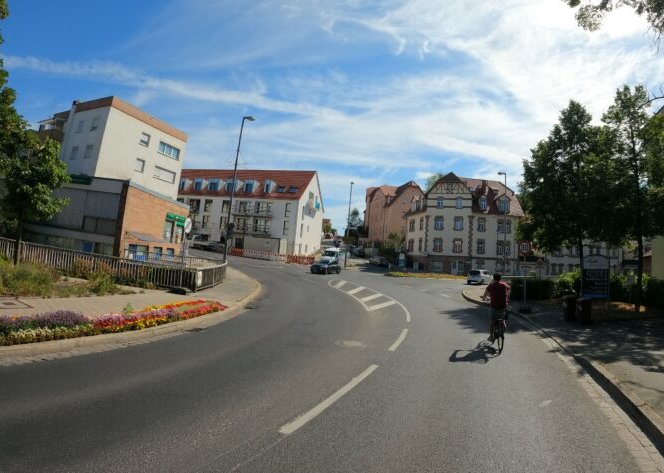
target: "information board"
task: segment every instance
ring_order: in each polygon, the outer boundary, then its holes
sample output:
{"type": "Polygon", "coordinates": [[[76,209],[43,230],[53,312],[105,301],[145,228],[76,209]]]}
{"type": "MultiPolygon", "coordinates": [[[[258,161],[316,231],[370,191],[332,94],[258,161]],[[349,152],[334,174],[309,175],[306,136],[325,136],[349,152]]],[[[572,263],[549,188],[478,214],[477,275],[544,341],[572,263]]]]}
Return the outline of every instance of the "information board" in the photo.
{"type": "Polygon", "coordinates": [[[582,297],[587,298],[608,298],[609,294],[610,264],[609,260],[606,256],[598,255],[591,255],[583,258],[582,291],[582,297]]]}

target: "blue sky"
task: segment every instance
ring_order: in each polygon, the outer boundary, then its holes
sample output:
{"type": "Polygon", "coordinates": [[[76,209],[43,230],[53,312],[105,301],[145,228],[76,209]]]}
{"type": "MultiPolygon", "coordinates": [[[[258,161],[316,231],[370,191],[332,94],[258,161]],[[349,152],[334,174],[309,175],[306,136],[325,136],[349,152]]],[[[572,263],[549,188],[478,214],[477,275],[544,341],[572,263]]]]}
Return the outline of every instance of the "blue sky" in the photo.
{"type": "Polygon", "coordinates": [[[318,170],[327,217],[342,232],[347,216],[350,182],[354,180],[352,206],[364,211],[365,188],[382,184],[399,185],[412,179],[422,184],[431,173],[452,171],[461,176],[496,179],[498,170],[508,171],[508,185],[515,187],[520,180],[523,161],[537,141],[545,137],[570,99],[580,100],[598,121],[621,84],[642,84],[656,92],[664,80],[664,57],[656,52],[644,21],[625,8],[610,14],[599,32],[590,33],[577,28],[573,11],[561,0],[336,0],[256,0],[250,3],[225,0],[63,0],[9,0],[10,17],[0,25],[5,42],[1,50],[11,85],[18,91],[17,109],[31,124],[70,107],[71,101],[117,95],[189,134],[185,168],[231,168],[242,115],[252,114],[258,119],[245,127],[240,158],[240,168],[318,170]]]}

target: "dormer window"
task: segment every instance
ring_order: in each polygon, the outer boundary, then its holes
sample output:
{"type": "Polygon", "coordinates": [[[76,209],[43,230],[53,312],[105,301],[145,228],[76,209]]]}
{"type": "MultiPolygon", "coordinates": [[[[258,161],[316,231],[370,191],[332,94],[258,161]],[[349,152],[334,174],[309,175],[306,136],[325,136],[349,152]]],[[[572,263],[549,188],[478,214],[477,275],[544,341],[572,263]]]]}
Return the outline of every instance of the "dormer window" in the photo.
{"type": "Polygon", "coordinates": [[[292,186],[288,189],[288,193],[297,193],[298,191],[298,187],[292,186]]]}
{"type": "Polygon", "coordinates": [[[270,180],[266,180],[264,186],[264,192],[267,193],[271,193],[273,190],[275,184],[274,182],[270,180]]]}
{"type": "Polygon", "coordinates": [[[501,199],[499,202],[499,209],[500,213],[507,213],[509,209],[509,200],[507,199],[501,199]]]}
{"type": "Polygon", "coordinates": [[[487,198],[484,196],[482,197],[481,197],[479,201],[479,205],[481,210],[486,210],[488,206],[487,198]]]}
{"type": "Polygon", "coordinates": [[[254,190],[254,186],[255,184],[253,180],[246,180],[244,186],[244,191],[247,193],[252,193],[254,190]]]}
{"type": "Polygon", "coordinates": [[[232,192],[234,186],[234,182],[231,178],[231,180],[226,181],[225,186],[225,191],[228,192],[232,192]]]}
{"type": "Polygon", "coordinates": [[[285,186],[278,186],[276,190],[277,193],[284,193],[286,190],[285,186]]]}
{"type": "Polygon", "coordinates": [[[218,191],[219,189],[220,179],[216,178],[214,179],[210,179],[210,181],[208,185],[208,190],[213,191],[218,191]]]}
{"type": "Polygon", "coordinates": [[[199,191],[202,190],[203,181],[202,178],[196,178],[194,182],[194,189],[195,191],[199,191]]]}
{"type": "Polygon", "coordinates": [[[181,179],[179,186],[179,190],[184,190],[186,186],[187,180],[183,178],[184,179],[181,179]]]}

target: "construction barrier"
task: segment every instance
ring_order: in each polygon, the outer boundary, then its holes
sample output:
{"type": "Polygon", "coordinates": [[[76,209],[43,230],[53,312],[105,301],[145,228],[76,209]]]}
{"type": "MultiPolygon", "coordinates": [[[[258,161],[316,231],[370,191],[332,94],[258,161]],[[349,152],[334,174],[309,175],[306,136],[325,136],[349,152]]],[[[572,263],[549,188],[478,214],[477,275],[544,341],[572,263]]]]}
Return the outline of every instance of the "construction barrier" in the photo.
{"type": "Polygon", "coordinates": [[[315,260],[315,256],[297,255],[293,255],[274,253],[258,250],[235,248],[230,248],[229,253],[233,256],[238,256],[272,261],[296,264],[309,265],[313,264],[315,260]]]}

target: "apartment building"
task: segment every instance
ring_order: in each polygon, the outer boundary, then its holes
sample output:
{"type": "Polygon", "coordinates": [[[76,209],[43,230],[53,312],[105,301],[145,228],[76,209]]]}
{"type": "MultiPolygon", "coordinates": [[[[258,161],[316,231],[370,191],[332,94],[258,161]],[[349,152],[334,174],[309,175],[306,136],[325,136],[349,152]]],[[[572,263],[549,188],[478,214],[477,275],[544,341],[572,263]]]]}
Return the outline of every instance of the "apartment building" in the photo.
{"type": "Polygon", "coordinates": [[[441,178],[419,199],[414,200],[410,210],[405,214],[406,230],[405,239],[408,264],[419,270],[456,274],[465,274],[469,269],[478,268],[509,274],[516,273],[515,236],[516,224],[524,215],[520,204],[514,192],[498,181],[459,177],[451,172],[441,178]]]}
{"type": "Polygon", "coordinates": [[[69,199],[69,204],[49,222],[27,225],[29,238],[35,241],[82,251],[122,256],[129,251],[133,254],[153,253],[169,255],[180,254],[183,224],[189,208],[176,200],[180,174],[188,135],[117,97],[106,97],[85,102],[74,101],[70,110],[58,113],[40,123],[39,136],[52,138],[61,142],[61,157],[74,180],[59,190],[55,194],[69,199]]]}
{"type": "Polygon", "coordinates": [[[233,170],[206,170],[184,169],[180,182],[178,199],[190,206],[190,216],[194,222],[192,233],[204,241],[225,242],[230,211],[230,222],[234,224],[234,234],[231,247],[259,250],[275,253],[302,255],[311,254],[320,249],[324,210],[317,171],[262,170],[238,170],[236,182],[233,182],[233,170]],[[231,208],[230,196],[234,188],[235,192],[231,208]]]}
{"type": "Polygon", "coordinates": [[[366,190],[365,203],[365,226],[367,230],[367,241],[382,243],[388,240],[388,236],[392,233],[402,236],[406,234],[404,215],[411,210],[412,201],[422,198],[423,193],[418,184],[412,180],[400,186],[394,186],[384,185],[376,187],[371,187],[366,190]]]}

